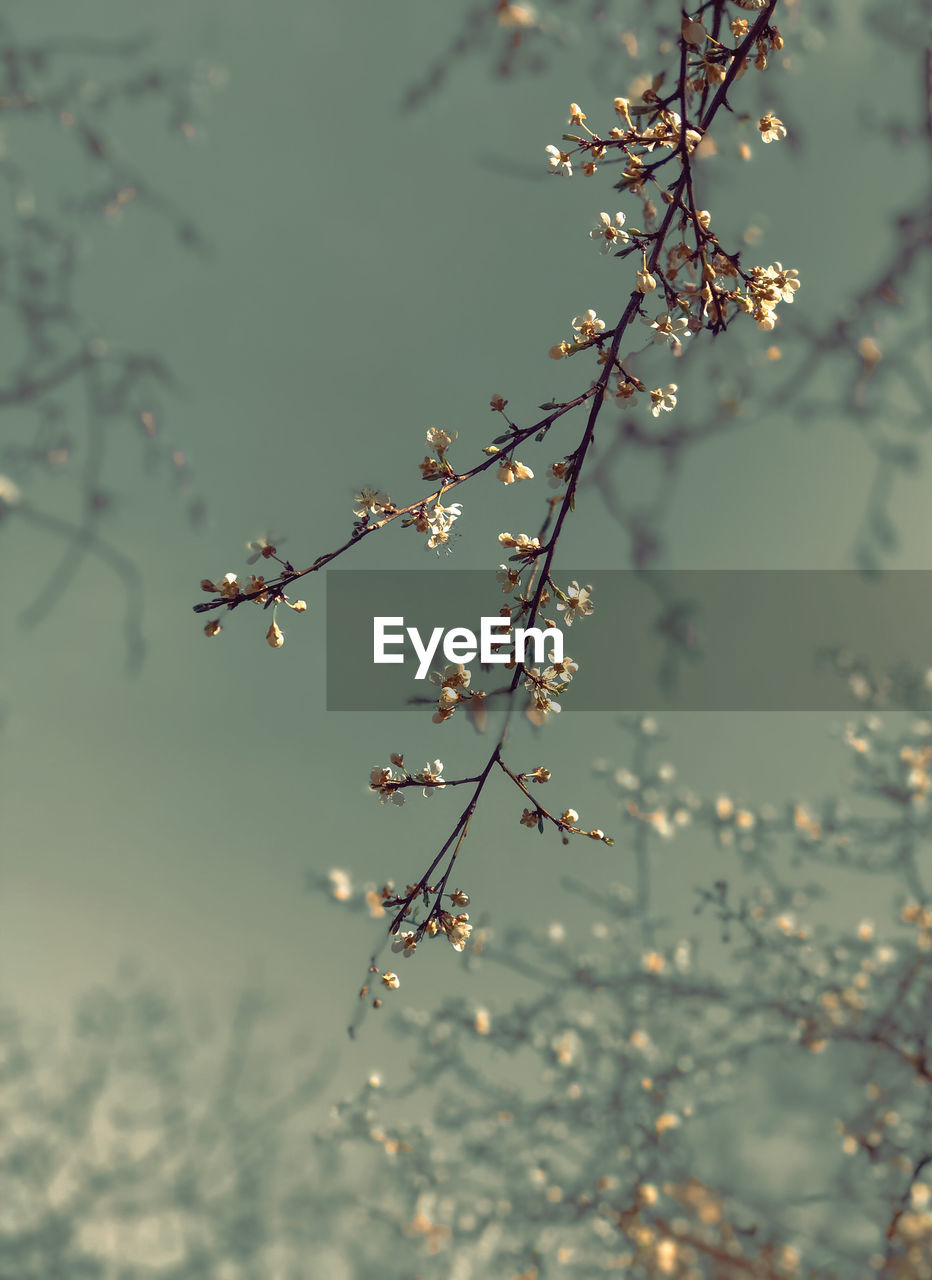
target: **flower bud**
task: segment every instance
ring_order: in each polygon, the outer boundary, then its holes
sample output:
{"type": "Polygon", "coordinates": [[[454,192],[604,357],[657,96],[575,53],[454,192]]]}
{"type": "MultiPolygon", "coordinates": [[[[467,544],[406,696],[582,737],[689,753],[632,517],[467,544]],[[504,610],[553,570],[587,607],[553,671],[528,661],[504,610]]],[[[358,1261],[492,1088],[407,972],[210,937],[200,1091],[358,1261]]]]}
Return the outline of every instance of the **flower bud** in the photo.
{"type": "Polygon", "coordinates": [[[707,33],[701,21],[684,18],[681,25],[681,31],[682,37],[686,44],[698,47],[707,39],[707,33]]]}
{"type": "Polygon", "coordinates": [[[623,97],[616,97],[613,103],[616,113],[624,119],[630,128],[633,127],[629,112],[630,100],[623,97]]]}

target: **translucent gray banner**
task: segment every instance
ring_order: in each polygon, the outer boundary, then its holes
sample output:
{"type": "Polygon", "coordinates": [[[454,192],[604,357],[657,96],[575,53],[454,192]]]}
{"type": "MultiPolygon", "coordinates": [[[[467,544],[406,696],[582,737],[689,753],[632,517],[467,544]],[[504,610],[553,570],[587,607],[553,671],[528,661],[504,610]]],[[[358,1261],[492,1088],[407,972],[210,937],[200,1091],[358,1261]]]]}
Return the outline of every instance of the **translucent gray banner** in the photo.
{"type": "MultiPolygon", "coordinates": [[[[870,575],[855,571],[561,571],[554,579],[565,593],[573,581],[592,588],[592,616],[577,616],[568,628],[552,600],[542,615],[558,621],[565,653],[579,668],[560,702],[562,710],[652,711],[683,710],[849,711],[865,705],[865,671],[901,673],[890,685],[892,704],[903,687],[923,691],[922,676],[932,665],[932,571],[894,571],[870,575]]],[[[436,701],[440,689],[426,677],[456,657],[471,671],[471,687],[491,694],[509,684],[511,670],[481,662],[481,631],[493,632],[503,606],[512,601],[491,571],[438,569],[382,571],[329,570],[327,574],[327,709],[389,712],[436,701]],[[469,632],[476,634],[476,657],[470,657],[469,632]]]]}

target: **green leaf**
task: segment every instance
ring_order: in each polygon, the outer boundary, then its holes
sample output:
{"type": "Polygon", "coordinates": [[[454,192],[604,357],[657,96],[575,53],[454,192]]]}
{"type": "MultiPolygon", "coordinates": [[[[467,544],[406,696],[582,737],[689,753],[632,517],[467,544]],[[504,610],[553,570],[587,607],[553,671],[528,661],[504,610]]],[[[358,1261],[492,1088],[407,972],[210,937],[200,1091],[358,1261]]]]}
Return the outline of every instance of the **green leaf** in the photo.
{"type": "Polygon", "coordinates": [[[544,824],[542,815],[538,814],[538,830],[540,834],[543,834],[544,828],[544,824]]]}

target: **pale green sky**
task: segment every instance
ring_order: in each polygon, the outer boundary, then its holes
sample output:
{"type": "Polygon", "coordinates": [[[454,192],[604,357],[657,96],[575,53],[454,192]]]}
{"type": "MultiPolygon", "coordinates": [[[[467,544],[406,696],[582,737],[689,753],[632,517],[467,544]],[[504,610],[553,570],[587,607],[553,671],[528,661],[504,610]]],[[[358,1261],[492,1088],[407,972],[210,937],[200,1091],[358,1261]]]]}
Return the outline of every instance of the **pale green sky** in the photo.
{"type": "MultiPolygon", "coordinates": [[[[144,475],[137,439],[110,438],[107,481],[118,498],[108,529],[144,578],[147,658],[138,677],[123,675],[120,590],[104,569],[87,563],[44,624],[27,633],[16,622],[23,578],[41,583],[59,549],[12,519],[3,529],[4,579],[2,970],[6,995],[42,1013],[58,1011],[88,984],[106,981],[126,954],[169,982],[224,998],[256,972],[312,1010],[322,1041],[341,1038],[375,935],[303,890],[307,868],[345,867],[361,879],[414,878],[454,821],[453,796],[386,810],[365,790],[369,769],[399,749],[412,761],[441,756],[451,772],[470,771],[485,746],[460,724],[433,726],[425,712],[382,718],[325,713],[323,583],[307,583],[308,613],[291,621],[280,653],[264,644],[264,619],[240,609],[210,643],[191,611],[200,578],[245,569],[246,540],[274,531],[297,564],[347,537],[354,490],[369,482],[408,502],[421,492],[417,471],[428,425],[458,430],[457,458],[472,459],[493,434],[488,397],[502,393],[521,422],[543,401],[577,390],[591,374],[576,360],[557,366],[545,354],[587,306],[611,317],[627,290],[626,265],[600,256],[586,234],[601,210],[619,203],[608,176],[562,182],[546,177],[544,147],[559,138],[571,99],[609,123],[612,99],[640,69],[619,51],[614,82],[592,84],[581,46],[571,46],[542,76],[496,82],[482,56],[453,69],[445,88],[414,115],[396,110],[404,91],[457,30],[456,6],[174,0],[158,5],[50,3],[12,6],[20,34],[151,30],[166,55],[223,67],[229,84],[211,99],[204,136],[187,145],[140,112],[121,121],[120,140],[136,164],[199,222],[212,249],[206,260],[180,253],[158,221],[130,209],[117,225],[87,226],[82,297],[101,334],[167,358],[184,390],[162,413],[167,438],[188,454],[210,521],[192,531],[164,474],[144,475]]],[[[918,182],[899,152],[848,127],[874,47],[851,21],[775,79],[775,102],[800,144],[756,148],[751,164],[715,159],[700,174],[704,202],[731,232],[761,226],[760,261],[797,266],[804,284],[779,339],[824,317],[887,253],[889,212],[904,205],[918,182]]],[[[683,567],[845,567],[872,471],[854,426],[837,413],[809,428],[761,396],[747,409],[748,425],[699,448],[687,461],[668,526],[668,563],[683,567]]],[[[684,781],[705,792],[728,788],[750,800],[818,794],[841,776],[825,716],[674,716],[670,749],[684,781]]],[[[579,915],[558,889],[567,859],[557,840],[529,845],[512,797],[497,792],[482,809],[462,870],[475,904],[501,927],[530,909],[552,918],[579,915]]],[[[611,797],[589,771],[592,758],[617,758],[622,740],[612,717],[568,713],[542,740],[516,735],[516,745],[554,771],[554,804],[570,804],[606,831],[617,825],[611,797]]],[[[491,479],[464,493],[456,565],[497,568],[499,529],[530,530],[538,523],[543,483],[510,493],[491,479]]],[[[591,493],[567,532],[563,561],[607,568],[624,562],[626,542],[591,493]]],[[[447,951],[420,964],[405,989],[415,1001],[450,992],[480,998],[483,976],[465,977],[447,951]]],[[[905,538],[899,564],[926,567],[928,523],[922,477],[901,482],[896,503],[905,538]]],[[[354,553],[353,567],[424,567],[428,556],[413,533],[396,529],[354,553]]],[[[573,870],[597,883],[631,874],[622,842],[574,856],[573,870]]],[[[711,855],[701,840],[671,856],[671,882],[682,905],[711,855]]],[[[701,350],[677,369],[684,423],[710,393],[701,350]]],[[[35,501],[65,513],[75,500],[64,473],[36,486],[35,501]]],[[[28,163],[53,193],[52,144],[30,137],[28,163]]],[[[570,427],[525,459],[542,473],[573,439],[570,427]]],[[[763,335],[749,334],[741,347],[766,379],[763,335]]],[[[906,73],[884,104],[889,115],[912,98],[906,73]]],[[[16,118],[6,125],[11,155],[27,143],[16,118]]],[[[377,1031],[353,1071],[382,1051],[377,1031]]],[[[728,334],[713,353],[728,364],[728,334]]]]}

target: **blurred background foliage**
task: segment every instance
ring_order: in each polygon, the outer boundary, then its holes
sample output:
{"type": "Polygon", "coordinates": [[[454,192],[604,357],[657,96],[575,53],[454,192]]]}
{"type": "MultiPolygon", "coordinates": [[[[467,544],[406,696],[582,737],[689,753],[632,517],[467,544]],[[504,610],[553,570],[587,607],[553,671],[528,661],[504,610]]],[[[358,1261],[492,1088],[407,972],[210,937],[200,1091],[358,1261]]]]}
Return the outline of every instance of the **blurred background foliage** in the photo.
{"type": "MultiPolygon", "coordinates": [[[[208,644],[191,612],[200,578],[244,569],[247,540],[274,534],[291,560],[307,562],[349,535],[353,492],[368,483],[411,501],[427,426],[459,430],[456,461],[471,460],[493,434],[487,401],[501,393],[517,421],[579,388],[588,371],[545,356],[586,306],[608,318],[630,286],[586,237],[600,209],[620,207],[610,168],[589,179],[549,180],[543,147],[559,139],[571,99],[607,129],[615,94],[636,94],[670,58],[680,13],[665,2],[351,6],[171,0],[138,16],[113,0],[8,7],[2,38],[2,295],[7,341],[0,383],[0,553],[4,576],[3,815],[0,1277],[36,1277],[574,1276],[929,1275],[929,722],[924,672],[898,686],[905,711],[886,712],[884,677],[845,657],[835,677],[859,681],[866,717],[846,725],[811,715],[683,715],[654,723],[571,713],[546,734],[516,733],[514,749],[553,770],[550,794],[617,838],[576,856],[522,828],[509,795],[484,801],[462,868],[478,944],[464,958],[443,947],[399,963],[403,986],[347,1040],[367,955],[382,942],[366,889],[417,873],[452,821],[448,796],[386,812],[365,792],[369,769],[398,750],[467,774],[486,746],[462,724],[326,714],[321,583],[275,654],[243,610],[208,644]],[[352,876],[352,898],[332,904],[332,867],[352,876]]],[[[566,565],[667,564],[676,567],[929,567],[924,437],[929,418],[929,7],[781,4],[784,51],[734,86],[731,115],[701,167],[702,203],[751,260],[797,267],[804,286],[772,335],[744,329],[688,343],[675,369],[681,403],[662,423],[622,409],[599,431],[600,457],[562,547],[566,565]],[[787,122],[787,142],[761,148],[754,121],[768,109],[787,122]]],[[[495,568],[498,530],[537,527],[541,488],[488,485],[467,492],[451,567],[495,568]]],[[[421,565],[422,538],[396,530],[365,545],[365,567],[421,565]]],[[[553,434],[532,464],[540,475],[562,448],[553,434]]],[[[669,359],[637,367],[669,380],[669,359]]]]}

